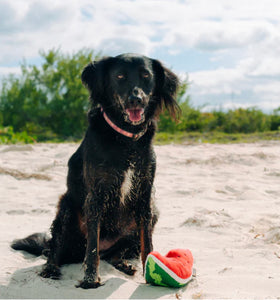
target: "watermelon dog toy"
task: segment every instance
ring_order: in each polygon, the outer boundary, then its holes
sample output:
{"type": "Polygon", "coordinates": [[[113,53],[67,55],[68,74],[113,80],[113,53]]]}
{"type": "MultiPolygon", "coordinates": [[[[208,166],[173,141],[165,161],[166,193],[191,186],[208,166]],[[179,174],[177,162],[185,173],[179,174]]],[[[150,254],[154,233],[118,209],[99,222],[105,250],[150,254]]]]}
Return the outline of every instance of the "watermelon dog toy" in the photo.
{"type": "Polygon", "coordinates": [[[192,279],[193,265],[193,257],[191,251],[187,249],[175,249],[170,251],[164,256],[155,251],[151,252],[147,257],[144,274],[147,283],[155,285],[167,286],[172,287],[181,287],[185,285],[192,279]]]}

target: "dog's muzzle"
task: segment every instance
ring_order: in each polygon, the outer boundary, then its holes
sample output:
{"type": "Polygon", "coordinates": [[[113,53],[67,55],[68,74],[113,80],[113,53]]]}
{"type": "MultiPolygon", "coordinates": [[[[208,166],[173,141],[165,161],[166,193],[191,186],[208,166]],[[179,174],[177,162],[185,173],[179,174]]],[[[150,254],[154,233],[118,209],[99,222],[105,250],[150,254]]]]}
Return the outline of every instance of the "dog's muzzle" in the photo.
{"type": "Polygon", "coordinates": [[[126,109],[125,110],[126,113],[129,121],[133,123],[133,124],[138,123],[142,121],[144,121],[144,110],[143,105],[144,107],[144,102],[142,98],[138,96],[132,95],[128,97],[128,104],[126,109]]]}

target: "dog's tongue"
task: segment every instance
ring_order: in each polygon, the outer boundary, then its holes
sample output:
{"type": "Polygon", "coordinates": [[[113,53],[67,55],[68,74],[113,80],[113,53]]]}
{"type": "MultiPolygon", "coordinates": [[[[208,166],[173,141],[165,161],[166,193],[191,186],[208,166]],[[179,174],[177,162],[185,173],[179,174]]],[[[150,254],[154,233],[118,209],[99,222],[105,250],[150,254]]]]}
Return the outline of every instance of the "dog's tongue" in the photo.
{"type": "Polygon", "coordinates": [[[144,110],[142,107],[141,109],[137,108],[138,109],[127,109],[126,111],[128,114],[130,121],[135,122],[137,122],[141,120],[142,119],[142,115],[144,111],[144,110]]]}

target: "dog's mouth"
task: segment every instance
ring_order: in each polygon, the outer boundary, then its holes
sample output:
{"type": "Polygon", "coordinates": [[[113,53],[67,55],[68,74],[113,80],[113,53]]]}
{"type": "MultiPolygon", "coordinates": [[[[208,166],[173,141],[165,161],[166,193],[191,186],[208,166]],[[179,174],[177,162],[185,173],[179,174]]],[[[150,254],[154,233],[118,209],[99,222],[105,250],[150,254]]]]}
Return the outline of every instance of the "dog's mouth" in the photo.
{"type": "Polygon", "coordinates": [[[142,108],[129,108],[125,110],[125,111],[127,115],[128,120],[133,124],[137,124],[141,123],[144,119],[144,109],[142,108]]]}

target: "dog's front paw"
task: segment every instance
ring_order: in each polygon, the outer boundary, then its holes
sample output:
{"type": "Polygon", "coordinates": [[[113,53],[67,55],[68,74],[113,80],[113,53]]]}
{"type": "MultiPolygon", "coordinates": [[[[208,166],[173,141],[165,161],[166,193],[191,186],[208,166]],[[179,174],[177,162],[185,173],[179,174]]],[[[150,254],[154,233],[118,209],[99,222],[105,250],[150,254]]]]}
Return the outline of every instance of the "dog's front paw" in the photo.
{"type": "Polygon", "coordinates": [[[128,275],[133,276],[137,270],[136,269],[134,266],[125,262],[119,262],[121,263],[114,264],[115,268],[120,271],[128,275]]]}
{"type": "Polygon", "coordinates": [[[87,279],[85,279],[79,282],[76,286],[77,288],[90,289],[95,289],[103,285],[105,285],[100,282],[100,278],[99,277],[97,281],[91,281],[87,279]]]}
{"type": "Polygon", "coordinates": [[[50,278],[56,280],[60,279],[61,275],[61,273],[59,267],[55,265],[51,264],[45,264],[43,268],[43,269],[39,275],[44,278],[50,278]]]}

